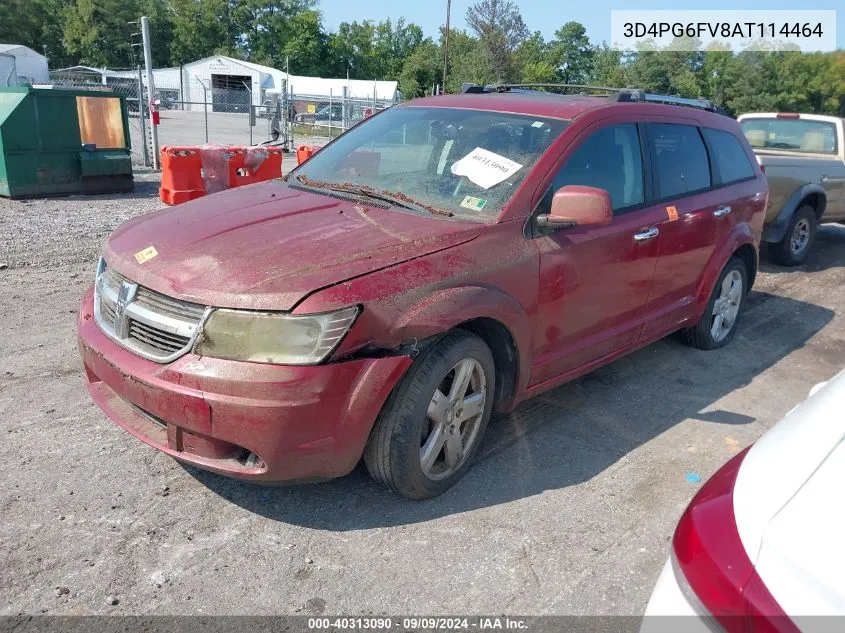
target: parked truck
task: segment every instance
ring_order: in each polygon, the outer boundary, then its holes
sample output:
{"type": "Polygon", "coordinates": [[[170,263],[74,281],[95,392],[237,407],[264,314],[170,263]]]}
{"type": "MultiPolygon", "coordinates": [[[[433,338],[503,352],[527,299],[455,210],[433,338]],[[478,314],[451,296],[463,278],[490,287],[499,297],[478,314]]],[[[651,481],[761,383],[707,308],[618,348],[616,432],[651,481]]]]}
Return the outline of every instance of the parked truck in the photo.
{"type": "Polygon", "coordinates": [[[741,127],[769,181],[769,200],[762,240],[769,243],[769,256],[777,263],[788,266],[800,265],[806,258],[812,247],[817,226],[822,222],[845,222],[845,131],[842,118],[821,115],[790,113],[749,113],[738,117],[741,127]]]}

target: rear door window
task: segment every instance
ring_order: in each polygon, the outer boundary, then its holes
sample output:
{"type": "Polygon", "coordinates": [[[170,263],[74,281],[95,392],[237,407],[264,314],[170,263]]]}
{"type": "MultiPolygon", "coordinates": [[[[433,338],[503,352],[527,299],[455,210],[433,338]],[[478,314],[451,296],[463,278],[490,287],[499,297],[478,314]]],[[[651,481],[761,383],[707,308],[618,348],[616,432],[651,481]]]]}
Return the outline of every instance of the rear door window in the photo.
{"type": "Polygon", "coordinates": [[[708,128],[702,128],[702,132],[712,152],[713,160],[717,173],[713,177],[721,184],[727,184],[755,177],[755,173],[749,158],[739,141],[732,133],[708,128]]]}
{"type": "Polygon", "coordinates": [[[710,166],[707,151],[697,127],[679,124],[648,124],[648,134],[653,170],[655,174],[655,186],[658,199],[666,199],[679,197],[709,188],[711,184],[710,166]]]}

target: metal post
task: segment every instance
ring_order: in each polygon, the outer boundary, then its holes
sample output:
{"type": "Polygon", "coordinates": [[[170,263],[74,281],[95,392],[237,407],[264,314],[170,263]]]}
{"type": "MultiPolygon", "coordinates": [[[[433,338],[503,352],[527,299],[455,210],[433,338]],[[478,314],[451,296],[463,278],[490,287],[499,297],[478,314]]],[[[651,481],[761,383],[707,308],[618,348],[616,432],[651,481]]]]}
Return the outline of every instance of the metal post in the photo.
{"type": "Polygon", "coordinates": [[[249,146],[253,146],[253,128],[255,124],[255,113],[253,99],[253,95],[252,91],[246,82],[242,82],[249,95],[248,123],[249,128],[250,140],[249,146]]]}
{"type": "Polygon", "coordinates": [[[148,94],[150,103],[149,112],[151,129],[153,169],[160,169],[159,158],[159,154],[158,131],[157,127],[153,122],[153,112],[152,103],[155,93],[154,79],[152,69],[151,51],[149,27],[149,19],[144,15],[141,19],[141,25],[148,90],[148,94]]]}
{"type": "Polygon", "coordinates": [[[143,139],[143,155],[144,165],[148,167],[150,166],[149,148],[147,143],[146,130],[146,123],[143,111],[143,97],[144,93],[141,66],[139,64],[137,67],[138,91],[138,98],[139,118],[141,134],[141,138],[143,139]]]}
{"type": "Polygon", "coordinates": [[[288,141],[288,150],[295,148],[294,135],[295,121],[290,119],[289,112],[294,110],[294,98],[293,85],[288,83],[290,77],[288,73],[286,81],[286,94],[289,94],[288,112],[286,110],[285,118],[289,120],[289,125],[290,135],[288,141]]]}
{"type": "Polygon", "coordinates": [[[450,24],[451,0],[447,0],[447,6],[446,23],[444,39],[444,54],[443,77],[443,89],[445,93],[445,88],[447,79],[448,65],[448,47],[450,24]]]}
{"type": "Polygon", "coordinates": [[[204,97],[204,111],[205,133],[205,141],[207,145],[209,143],[208,124],[208,110],[207,89],[204,83],[200,82],[203,87],[204,97]]]}
{"type": "Polygon", "coordinates": [[[333,101],[333,92],[330,87],[329,102],[329,139],[333,139],[332,130],[332,123],[333,101]]]}
{"type": "Polygon", "coordinates": [[[205,84],[195,73],[193,76],[195,79],[201,86],[203,90],[204,98],[204,108],[205,130],[205,141],[207,145],[209,141],[208,134],[208,128],[207,89],[205,84]]]}

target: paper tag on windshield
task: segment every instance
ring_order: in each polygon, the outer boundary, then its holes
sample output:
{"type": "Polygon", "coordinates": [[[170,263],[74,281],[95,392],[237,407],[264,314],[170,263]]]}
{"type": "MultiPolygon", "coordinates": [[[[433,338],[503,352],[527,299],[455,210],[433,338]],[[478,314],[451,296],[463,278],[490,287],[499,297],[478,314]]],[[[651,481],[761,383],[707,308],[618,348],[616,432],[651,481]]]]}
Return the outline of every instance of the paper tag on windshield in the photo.
{"type": "Polygon", "coordinates": [[[451,165],[451,172],[455,175],[467,177],[470,181],[484,189],[488,189],[502,182],[520,169],[522,165],[502,156],[479,147],[451,165]]]}

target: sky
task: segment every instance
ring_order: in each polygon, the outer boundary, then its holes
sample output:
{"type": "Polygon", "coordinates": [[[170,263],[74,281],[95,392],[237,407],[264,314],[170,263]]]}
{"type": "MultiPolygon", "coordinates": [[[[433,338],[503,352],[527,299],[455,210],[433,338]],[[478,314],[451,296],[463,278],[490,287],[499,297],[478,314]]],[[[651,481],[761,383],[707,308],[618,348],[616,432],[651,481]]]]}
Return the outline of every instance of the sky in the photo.
{"type": "MultiPolygon", "coordinates": [[[[568,21],[581,22],[586,28],[588,36],[595,44],[610,38],[610,11],[614,9],[674,9],[689,8],[712,9],[753,9],[766,10],[803,8],[808,9],[840,9],[837,13],[836,41],[839,48],[845,48],[845,4],[840,0],[809,0],[806,5],[789,0],[745,0],[741,3],[712,0],[695,4],[680,4],[675,0],[652,0],[646,4],[638,6],[618,0],[593,0],[568,3],[549,0],[515,0],[530,31],[541,31],[546,39],[551,39],[558,28],[568,21]]],[[[446,0],[390,0],[318,0],[328,30],[335,30],[340,23],[369,19],[378,21],[389,17],[393,20],[403,17],[420,25],[427,36],[437,37],[439,26],[445,24],[446,0]]],[[[465,15],[473,0],[452,0],[452,24],[457,28],[466,28],[465,15]]]]}

